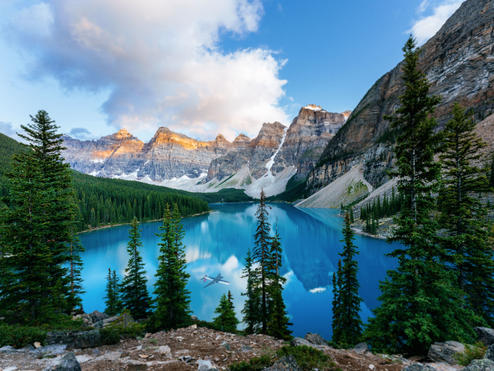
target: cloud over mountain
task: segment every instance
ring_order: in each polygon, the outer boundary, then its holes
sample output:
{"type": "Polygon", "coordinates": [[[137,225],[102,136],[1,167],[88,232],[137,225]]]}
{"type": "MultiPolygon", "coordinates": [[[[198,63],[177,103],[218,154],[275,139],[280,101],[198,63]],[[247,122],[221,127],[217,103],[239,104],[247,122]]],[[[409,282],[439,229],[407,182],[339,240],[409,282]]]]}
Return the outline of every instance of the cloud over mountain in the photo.
{"type": "Polygon", "coordinates": [[[428,0],[423,0],[420,4],[417,11],[422,16],[417,20],[415,21],[412,27],[409,31],[413,34],[416,39],[418,44],[422,45],[438,31],[449,17],[457,10],[464,0],[448,0],[436,1],[432,3],[428,0]]]}
{"type": "Polygon", "coordinates": [[[10,22],[11,34],[23,49],[32,53],[34,61],[31,72],[33,76],[54,76],[64,87],[109,91],[108,98],[102,107],[112,125],[129,129],[153,132],[159,123],[192,135],[206,137],[220,131],[230,138],[242,131],[252,135],[258,131],[263,121],[286,120],[286,115],[279,103],[286,82],[278,76],[284,62],[277,59],[272,51],[258,48],[225,52],[220,47],[221,37],[238,37],[257,30],[263,10],[260,0],[118,0],[52,0],[48,2],[25,1],[25,5],[10,22]]]}

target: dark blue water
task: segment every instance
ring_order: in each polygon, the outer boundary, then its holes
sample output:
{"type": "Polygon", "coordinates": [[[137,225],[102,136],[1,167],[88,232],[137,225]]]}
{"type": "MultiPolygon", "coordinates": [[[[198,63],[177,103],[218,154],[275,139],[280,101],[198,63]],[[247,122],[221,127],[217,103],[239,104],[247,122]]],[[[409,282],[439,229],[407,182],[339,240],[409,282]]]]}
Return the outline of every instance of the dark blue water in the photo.
{"type": "MultiPolygon", "coordinates": [[[[284,296],[288,312],[292,322],[294,335],[303,335],[307,332],[317,332],[329,339],[331,332],[331,302],[332,298],[331,277],[336,268],[342,246],[341,239],[342,220],[335,209],[300,209],[284,204],[271,205],[270,222],[278,226],[283,248],[283,273],[287,279],[284,296]]],[[[244,297],[240,295],[245,289],[245,280],[240,277],[247,249],[253,246],[256,204],[241,204],[213,205],[211,214],[183,219],[186,234],[185,240],[188,265],[187,269],[191,276],[188,287],[191,292],[191,305],[194,315],[204,320],[211,320],[221,295],[231,290],[239,319],[244,297]],[[205,274],[214,275],[220,272],[231,285],[215,285],[205,288],[200,278],[205,274]]],[[[122,277],[127,261],[126,245],[128,238],[128,225],[81,234],[81,240],[86,250],[83,255],[84,269],[82,273],[86,292],[83,296],[84,311],[104,310],[105,281],[108,268],[115,269],[122,277]]],[[[360,294],[363,299],[361,314],[364,321],[378,304],[379,281],[385,278],[386,271],[396,266],[394,260],[384,255],[397,246],[378,239],[356,236],[355,242],[361,251],[358,257],[359,270],[360,294]]],[[[156,234],[161,223],[145,223],[141,225],[143,244],[142,253],[148,276],[149,289],[151,290],[157,265],[158,247],[156,234]]]]}

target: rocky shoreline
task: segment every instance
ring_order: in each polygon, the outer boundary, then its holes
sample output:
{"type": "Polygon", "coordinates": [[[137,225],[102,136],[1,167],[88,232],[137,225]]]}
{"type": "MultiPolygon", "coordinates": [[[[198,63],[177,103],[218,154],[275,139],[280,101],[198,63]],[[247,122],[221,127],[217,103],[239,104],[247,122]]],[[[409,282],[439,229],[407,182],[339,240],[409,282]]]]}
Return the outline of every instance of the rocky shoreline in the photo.
{"type": "MultiPolygon", "coordinates": [[[[384,371],[454,371],[458,370],[471,371],[494,370],[494,329],[476,327],[478,339],[488,346],[484,359],[473,360],[470,365],[465,368],[457,364],[456,354],[465,352],[465,345],[452,341],[433,344],[426,358],[413,357],[408,359],[399,355],[373,354],[365,343],[358,344],[354,349],[338,349],[331,347],[320,335],[308,333],[304,338],[294,338],[290,343],[263,335],[245,335],[227,333],[195,325],[166,332],[146,333],[143,337],[123,339],[112,345],[102,345],[101,329],[110,327],[115,323],[136,323],[128,315],[109,317],[98,312],[77,316],[87,325],[92,327],[86,331],[59,331],[48,333],[43,345],[37,342],[21,349],[15,349],[10,346],[0,347],[0,371],[30,370],[59,371],[94,370],[197,370],[202,371],[227,370],[234,364],[265,355],[275,358],[278,350],[289,345],[293,347],[311,347],[329,356],[331,363],[327,370],[384,371]]],[[[289,357],[282,357],[277,360],[273,359],[274,364],[264,370],[301,370],[294,359],[289,357]]]]}

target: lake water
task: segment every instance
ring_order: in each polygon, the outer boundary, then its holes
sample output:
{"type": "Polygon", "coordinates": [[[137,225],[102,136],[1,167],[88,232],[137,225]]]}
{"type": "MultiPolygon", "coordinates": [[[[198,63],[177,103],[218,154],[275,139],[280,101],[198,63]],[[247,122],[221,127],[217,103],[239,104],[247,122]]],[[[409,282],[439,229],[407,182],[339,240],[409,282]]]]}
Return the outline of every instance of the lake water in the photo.
{"type": "MultiPolygon", "coordinates": [[[[284,204],[272,204],[269,218],[272,225],[277,224],[283,248],[283,274],[288,279],[283,292],[294,335],[302,336],[307,332],[316,332],[329,339],[331,334],[331,304],[332,296],[331,277],[336,268],[342,246],[342,221],[337,210],[325,209],[300,209],[284,204]]],[[[191,307],[194,315],[203,320],[210,320],[215,316],[214,311],[222,294],[230,290],[233,294],[238,319],[245,298],[241,294],[245,288],[246,283],[241,274],[247,250],[253,247],[253,236],[256,224],[255,215],[257,205],[252,203],[211,205],[213,211],[209,214],[184,219],[186,254],[188,263],[187,270],[191,276],[188,287],[191,292],[191,307]],[[205,274],[214,275],[220,272],[231,285],[227,286],[218,284],[205,288],[201,277],[205,274]]],[[[83,305],[86,312],[96,310],[103,311],[107,268],[115,269],[121,278],[127,263],[126,245],[128,238],[128,226],[119,226],[81,234],[81,240],[86,250],[83,254],[83,285],[86,292],[83,296],[83,305]]],[[[359,266],[360,295],[363,299],[361,310],[362,319],[366,320],[378,303],[379,281],[385,279],[386,271],[395,267],[395,260],[385,255],[398,246],[384,241],[356,235],[355,242],[360,252],[357,259],[359,266]]],[[[149,287],[151,291],[158,262],[157,232],[161,222],[141,224],[143,247],[141,251],[147,273],[149,287]]]]}

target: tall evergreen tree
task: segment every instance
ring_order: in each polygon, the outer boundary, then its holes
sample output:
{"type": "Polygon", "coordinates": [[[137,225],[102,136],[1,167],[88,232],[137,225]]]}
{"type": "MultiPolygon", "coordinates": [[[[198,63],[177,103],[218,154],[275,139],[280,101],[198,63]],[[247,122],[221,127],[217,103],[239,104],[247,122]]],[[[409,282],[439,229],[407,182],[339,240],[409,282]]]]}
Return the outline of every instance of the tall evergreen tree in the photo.
{"type": "Polygon", "coordinates": [[[411,36],[403,48],[405,57],[402,67],[402,76],[405,88],[400,98],[400,106],[393,117],[389,117],[393,128],[400,133],[395,149],[397,161],[398,191],[404,199],[396,224],[393,239],[402,243],[403,247],[395,250],[391,255],[398,259],[398,269],[389,271],[387,279],[381,283],[381,306],[375,310],[375,317],[370,319],[367,334],[375,349],[416,354],[425,354],[433,341],[450,339],[469,340],[470,332],[468,316],[465,312],[461,294],[453,284],[453,275],[445,269],[442,260],[444,253],[437,242],[438,224],[431,214],[435,206],[433,194],[438,191],[439,164],[434,161],[439,139],[435,133],[436,121],[431,117],[439,98],[429,95],[429,84],[425,76],[418,68],[418,50],[415,46],[415,42],[411,36]]]}
{"type": "Polygon", "coordinates": [[[277,229],[272,239],[269,253],[268,272],[268,285],[269,303],[268,310],[267,333],[274,337],[287,340],[291,338],[291,332],[288,327],[291,325],[286,311],[286,307],[282,296],[283,286],[286,280],[281,274],[280,270],[282,265],[282,250],[279,233],[278,233],[277,229]]]}
{"type": "Polygon", "coordinates": [[[453,118],[447,124],[443,132],[442,151],[440,155],[443,168],[443,177],[441,190],[439,196],[439,204],[441,228],[445,231],[442,238],[442,244],[449,256],[450,260],[448,267],[452,265],[456,272],[459,287],[467,294],[467,301],[475,312],[490,323],[494,324],[494,268],[493,251],[488,242],[488,219],[486,210],[480,199],[480,193],[488,190],[488,180],[483,169],[478,164],[482,158],[481,150],[484,144],[474,131],[475,127],[474,121],[466,115],[464,110],[456,103],[453,109],[453,118]]]}
{"type": "Polygon", "coordinates": [[[252,334],[258,331],[261,322],[260,319],[260,299],[258,282],[257,282],[250,249],[249,248],[245,261],[242,278],[247,278],[247,283],[246,292],[241,295],[247,296],[242,310],[243,320],[246,325],[245,332],[248,334],[252,334]]]}
{"type": "Polygon", "coordinates": [[[264,191],[262,189],[260,197],[258,208],[256,212],[257,224],[256,231],[254,236],[255,242],[255,246],[253,250],[253,260],[258,263],[256,270],[256,275],[259,280],[260,290],[260,320],[261,324],[260,333],[267,334],[268,308],[268,295],[267,288],[269,256],[271,242],[270,231],[270,225],[268,219],[268,207],[266,204],[264,191]]]}
{"type": "MultiPolygon", "coordinates": [[[[341,280],[343,275],[342,274],[341,260],[338,260],[337,271],[333,273],[332,280],[333,293],[332,308],[332,339],[340,339],[344,337],[342,331],[345,329],[341,326],[339,324],[343,322],[343,318],[341,300],[340,296],[342,284],[341,280]]],[[[338,343],[334,345],[339,345],[338,343]]]]}
{"type": "Polygon", "coordinates": [[[221,298],[218,306],[215,311],[218,315],[213,321],[215,328],[221,331],[233,333],[237,330],[238,321],[235,315],[233,300],[230,290],[227,295],[223,294],[221,298]]]}
{"type": "Polygon", "coordinates": [[[162,226],[160,227],[161,233],[157,235],[162,239],[159,244],[160,250],[158,270],[156,274],[157,280],[155,284],[156,305],[156,309],[153,315],[152,322],[153,329],[171,329],[186,326],[190,321],[190,293],[186,287],[189,275],[185,270],[186,266],[185,252],[185,248],[182,241],[184,236],[184,232],[181,223],[181,217],[176,204],[172,213],[168,204],[166,204],[165,213],[162,226]]]}
{"type": "Polygon", "coordinates": [[[70,288],[68,302],[69,307],[69,311],[75,310],[81,312],[83,311],[82,304],[81,294],[85,293],[82,286],[82,281],[81,272],[83,264],[80,254],[84,251],[84,249],[78,237],[75,236],[70,244],[69,261],[69,286],[70,288]]]}
{"type": "Polygon", "coordinates": [[[67,268],[70,264],[71,258],[70,246],[73,239],[73,234],[77,212],[69,167],[63,160],[61,154],[63,141],[57,127],[45,111],[39,111],[35,116],[31,116],[32,123],[21,126],[23,133],[19,134],[29,144],[29,150],[15,156],[9,180],[8,208],[2,209],[2,225],[0,237],[0,244],[3,250],[0,265],[2,276],[0,280],[0,311],[7,321],[37,324],[54,320],[60,315],[71,311],[71,279],[67,268]]]}
{"type": "Polygon", "coordinates": [[[111,316],[121,313],[122,309],[122,304],[120,294],[120,287],[118,277],[115,270],[112,271],[109,267],[108,270],[107,281],[106,285],[105,308],[105,313],[111,316]]]}
{"type": "Polygon", "coordinates": [[[345,215],[345,222],[343,230],[344,242],[343,250],[339,255],[341,256],[343,263],[339,261],[337,274],[333,278],[333,290],[334,294],[333,305],[333,335],[332,339],[334,343],[342,347],[349,347],[358,343],[362,335],[362,322],[360,316],[360,304],[362,300],[359,295],[359,283],[357,278],[358,266],[354,256],[358,254],[357,247],[353,244],[354,234],[351,228],[351,221],[348,211],[345,215]]]}
{"type": "Polygon", "coordinates": [[[144,264],[141,256],[138,250],[142,245],[137,218],[133,218],[129,232],[129,241],[127,247],[129,258],[127,266],[125,270],[125,276],[122,282],[121,289],[121,294],[123,305],[135,319],[144,319],[150,314],[151,300],[146,287],[147,281],[145,274],[144,264]]]}

